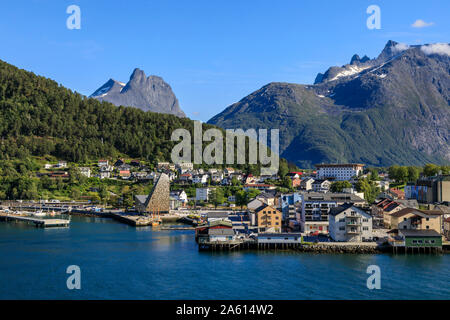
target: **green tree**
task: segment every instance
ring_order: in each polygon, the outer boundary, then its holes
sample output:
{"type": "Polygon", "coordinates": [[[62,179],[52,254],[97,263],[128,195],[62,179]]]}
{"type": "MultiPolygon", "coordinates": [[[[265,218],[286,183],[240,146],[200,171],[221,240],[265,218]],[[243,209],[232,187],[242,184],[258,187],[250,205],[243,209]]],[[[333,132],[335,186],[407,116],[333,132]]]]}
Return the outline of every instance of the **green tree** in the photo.
{"type": "Polygon", "coordinates": [[[221,188],[215,188],[211,191],[210,198],[210,202],[215,206],[213,207],[217,208],[217,206],[223,203],[224,203],[225,199],[223,191],[221,188]]]}
{"type": "Polygon", "coordinates": [[[336,181],[331,184],[330,189],[331,192],[341,192],[346,188],[352,188],[352,184],[348,181],[336,181]]]}
{"type": "Polygon", "coordinates": [[[434,176],[438,174],[440,170],[440,167],[434,164],[426,164],[423,169],[423,174],[427,177],[434,176]]]}

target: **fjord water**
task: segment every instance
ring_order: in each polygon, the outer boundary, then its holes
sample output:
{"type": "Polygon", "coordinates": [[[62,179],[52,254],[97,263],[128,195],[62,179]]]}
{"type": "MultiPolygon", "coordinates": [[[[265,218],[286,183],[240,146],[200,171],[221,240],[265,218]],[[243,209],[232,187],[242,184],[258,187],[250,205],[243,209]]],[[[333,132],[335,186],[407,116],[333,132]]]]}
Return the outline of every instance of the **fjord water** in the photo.
{"type": "Polygon", "coordinates": [[[21,224],[0,223],[0,299],[450,299],[450,255],[394,255],[304,254],[289,252],[254,252],[210,253],[198,252],[192,231],[155,231],[150,228],[134,228],[108,219],[73,217],[70,229],[41,229],[21,224]],[[369,290],[365,284],[369,275],[365,272],[369,265],[378,265],[381,270],[381,290],[369,290]],[[81,269],[81,290],[68,290],[66,268],[70,265],[78,265],[81,269]]]}

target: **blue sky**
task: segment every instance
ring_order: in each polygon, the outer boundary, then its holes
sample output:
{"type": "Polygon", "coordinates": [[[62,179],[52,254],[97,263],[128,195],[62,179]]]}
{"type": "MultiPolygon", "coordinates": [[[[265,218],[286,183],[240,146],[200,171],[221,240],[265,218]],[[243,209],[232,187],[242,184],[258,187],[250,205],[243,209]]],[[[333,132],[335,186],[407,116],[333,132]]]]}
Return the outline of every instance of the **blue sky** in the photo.
{"type": "Polygon", "coordinates": [[[162,76],[171,86],[179,100],[181,107],[190,118],[206,121],[226,107],[270,82],[278,81],[308,84],[313,82],[317,73],[325,71],[329,66],[347,64],[354,53],[371,57],[377,56],[389,39],[410,44],[441,42],[449,42],[450,18],[450,0],[405,1],[353,0],[277,1],[233,1],[202,1],[135,0],[123,1],[87,0],[83,1],[47,0],[17,0],[3,3],[0,12],[0,59],[25,69],[53,79],[67,87],[88,96],[110,78],[126,82],[136,66],[147,73],[162,76]],[[81,30],[66,29],[66,8],[73,3],[81,8],[81,30]],[[369,30],[366,25],[368,5],[377,4],[381,10],[381,30],[369,30]],[[420,28],[411,25],[419,19],[426,23],[416,23],[420,28]]]}

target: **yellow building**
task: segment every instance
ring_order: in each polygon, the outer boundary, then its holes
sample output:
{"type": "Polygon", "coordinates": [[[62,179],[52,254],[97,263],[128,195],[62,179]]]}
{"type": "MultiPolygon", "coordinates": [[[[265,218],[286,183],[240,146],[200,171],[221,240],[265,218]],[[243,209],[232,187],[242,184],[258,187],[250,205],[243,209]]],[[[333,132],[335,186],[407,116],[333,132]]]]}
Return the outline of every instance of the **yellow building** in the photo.
{"type": "Polygon", "coordinates": [[[443,219],[443,214],[437,211],[425,210],[421,210],[409,208],[405,208],[391,215],[391,228],[401,230],[409,229],[422,230],[433,230],[442,235],[443,219]]]}
{"type": "Polygon", "coordinates": [[[281,232],[282,220],[282,213],[273,207],[266,204],[265,204],[256,209],[255,210],[256,220],[256,224],[258,228],[258,232],[274,232],[278,233],[281,232]]]}

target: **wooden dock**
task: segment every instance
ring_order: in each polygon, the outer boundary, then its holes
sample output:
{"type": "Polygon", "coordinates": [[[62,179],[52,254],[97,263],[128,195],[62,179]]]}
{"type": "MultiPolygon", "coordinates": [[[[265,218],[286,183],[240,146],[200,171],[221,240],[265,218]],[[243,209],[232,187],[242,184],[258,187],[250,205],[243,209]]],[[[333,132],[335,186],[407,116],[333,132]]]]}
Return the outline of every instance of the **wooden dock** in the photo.
{"type": "Polygon", "coordinates": [[[62,219],[45,219],[34,217],[24,216],[9,214],[0,214],[0,221],[10,222],[8,221],[17,222],[24,222],[33,224],[37,227],[41,227],[45,228],[50,227],[68,227],[70,223],[70,220],[62,219]]]}

